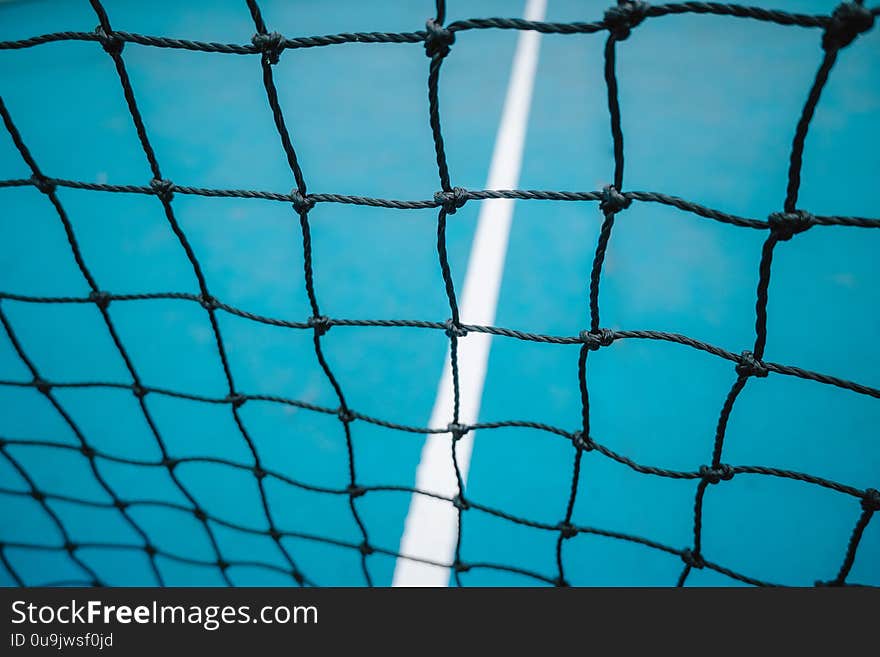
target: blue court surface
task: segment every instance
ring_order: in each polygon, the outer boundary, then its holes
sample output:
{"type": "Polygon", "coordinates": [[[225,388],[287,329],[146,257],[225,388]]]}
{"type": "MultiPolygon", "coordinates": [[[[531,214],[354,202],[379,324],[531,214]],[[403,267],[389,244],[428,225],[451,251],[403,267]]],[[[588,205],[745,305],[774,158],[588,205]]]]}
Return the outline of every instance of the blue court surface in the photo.
{"type": "MultiPolygon", "coordinates": [[[[0,584],[292,585],[290,557],[309,584],[347,586],[391,584],[425,436],[357,419],[350,426],[357,485],[381,488],[351,498],[348,448],[337,396],[315,355],[313,329],[272,325],[219,309],[215,313],[237,392],[303,402],[300,406],[250,398],[235,411],[269,475],[254,477],[254,457],[236,421],[208,312],[192,298],[114,299],[106,310],[145,388],[143,411],[125,365],[75,260],[57,209],[33,184],[0,187],[0,311],[42,379],[55,384],[92,382],[119,386],[58,386],[42,395],[6,331],[0,332],[0,584]],[[362,558],[358,516],[375,551],[362,558]],[[155,433],[178,464],[169,475],[155,433]],[[98,454],[89,459],[71,423],[98,454]],[[282,538],[270,537],[267,509],[282,538]]],[[[765,360],[865,385],[863,393],[777,372],[749,378],[730,415],[721,462],[803,473],[844,486],[844,491],[791,478],[741,472],[704,492],[700,552],[707,561],[761,582],[801,586],[836,578],[862,511],[859,495],[880,485],[880,230],[838,225],[815,227],[775,246],[769,294],[765,360]]],[[[659,192],[760,221],[783,209],[793,133],[822,58],[822,30],[726,16],[685,14],[646,19],[616,50],[625,159],[624,190],[659,192]]],[[[419,43],[358,43],[285,50],[272,70],[282,112],[310,192],[428,201],[441,188],[428,114],[428,59],[419,43]]],[[[617,215],[602,272],[600,303],[603,328],[679,333],[738,355],[754,345],[759,261],[768,232],[717,222],[668,205],[637,201],[617,215]]],[[[121,55],[163,177],[181,186],[290,193],[295,185],[263,86],[260,56],[211,53],[127,43],[121,55]]],[[[152,177],[111,58],[96,41],[71,40],[0,51],[0,95],[22,138],[46,177],[98,184],[148,186],[152,177]]],[[[710,461],[720,411],[737,375],[732,361],[669,340],[619,339],[587,360],[592,440],[640,465],[693,474],[710,461]]],[[[544,585],[558,578],[556,525],[566,516],[575,450],[567,437],[527,427],[475,431],[466,499],[541,526],[533,527],[473,508],[462,513],[461,562],[479,565],[459,574],[463,585],[544,585]]],[[[337,319],[446,321],[451,314],[437,257],[437,207],[404,210],[325,202],[308,212],[315,291],[322,314],[337,319]]],[[[694,503],[700,479],[647,475],[596,450],[584,452],[571,524],[627,536],[583,532],[562,542],[565,579],[572,585],[673,586],[683,570],[679,551],[694,547],[694,503]]],[[[229,307],[265,318],[305,323],[310,316],[299,218],[289,201],[173,194],[173,212],[214,297],[229,307]]],[[[593,192],[612,182],[614,160],[603,59],[607,30],[596,34],[542,35],[518,188],[593,192]]],[[[603,216],[596,201],[517,200],[494,325],[537,334],[575,337],[590,326],[590,273],[603,216]]],[[[877,26],[840,51],[806,138],[798,207],[817,215],[880,218],[880,30],[877,26]]],[[[59,185],[56,193],[96,287],[115,295],[201,292],[191,265],[155,194],[96,191],[59,185]]],[[[443,329],[334,325],[319,342],[353,412],[403,425],[427,428],[450,343],[443,329]]],[[[440,114],[452,185],[484,190],[520,31],[476,28],[458,33],[440,74],[440,114]]],[[[523,420],[577,432],[582,423],[577,344],[552,344],[494,336],[478,418],[483,422],[523,420]]],[[[436,12],[432,1],[264,0],[259,4],[268,27],[289,37],[354,32],[415,32],[436,12]]],[[[247,46],[256,30],[244,0],[155,2],[105,1],[114,30],[247,46]]],[[[0,42],[63,31],[93,32],[99,21],[87,1],[0,2],[0,42]]],[[[472,199],[448,220],[447,245],[453,281],[461,289],[481,201],[472,199]]],[[[880,524],[876,518],[865,529],[846,582],[880,586],[880,524]]],[[[445,23],[472,17],[522,17],[522,2],[449,0],[445,23]]],[[[600,21],[609,1],[548,0],[546,21],[600,21]]],[[[7,130],[0,130],[0,181],[26,180],[32,174],[7,130]]],[[[686,585],[730,586],[743,583],[712,568],[693,568],[686,585]]],[[[785,11],[830,15],[834,0],[776,2],[785,11]]]]}

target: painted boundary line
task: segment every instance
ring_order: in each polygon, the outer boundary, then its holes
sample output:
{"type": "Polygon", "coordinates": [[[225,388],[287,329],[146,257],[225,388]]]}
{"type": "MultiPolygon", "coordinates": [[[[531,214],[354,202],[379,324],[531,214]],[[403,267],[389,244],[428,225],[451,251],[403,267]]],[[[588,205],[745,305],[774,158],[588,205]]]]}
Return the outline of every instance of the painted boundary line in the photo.
{"type": "MultiPolygon", "coordinates": [[[[462,323],[490,325],[494,323],[514,207],[514,199],[482,200],[460,303],[462,323]]],[[[523,31],[519,36],[513,60],[512,70],[488,176],[486,189],[516,189],[518,184],[541,36],[537,31],[523,31]]],[[[454,557],[457,529],[456,508],[448,502],[421,495],[412,495],[399,552],[404,555],[421,557],[442,563],[451,563],[454,557]]],[[[458,343],[461,400],[460,423],[471,424],[477,421],[483,390],[492,335],[471,333],[458,343]]],[[[416,474],[415,487],[451,498],[457,494],[457,484],[451,460],[451,436],[445,433],[427,435],[416,474]]],[[[396,562],[392,586],[448,586],[450,569],[399,558],[396,562]]],[[[429,427],[445,427],[453,416],[453,387],[450,360],[448,350],[429,427]]],[[[456,453],[462,477],[466,480],[475,435],[472,430],[458,441],[456,453]]],[[[535,21],[544,20],[547,0],[527,0],[524,19],[535,21]]]]}

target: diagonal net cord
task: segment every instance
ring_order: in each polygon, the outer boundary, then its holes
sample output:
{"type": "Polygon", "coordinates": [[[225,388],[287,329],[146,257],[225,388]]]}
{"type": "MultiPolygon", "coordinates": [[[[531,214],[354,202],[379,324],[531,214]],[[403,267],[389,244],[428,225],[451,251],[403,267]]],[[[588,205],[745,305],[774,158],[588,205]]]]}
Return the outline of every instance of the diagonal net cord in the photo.
{"type": "MultiPolygon", "coordinates": [[[[105,324],[131,376],[136,390],[140,387],[140,380],[129,357],[123,347],[108,310],[108,304],[84,260],[67,214],[60,201],[53,185],[45,182],[41,171],[25,144],[4,103],[0,97],[0,115],[20,155],[31,171],[41,190],[51,202],[63,226],[76,263],[83,277],[91,290],[90,297],[97,304],[105,324]]],[[[124,502],[115,492],[98,469],[96,462],[96,453],[71,415],[60,403],[47,383],[42,379],[34,362],[26,353],[5,313],[0,309],[0,320],[19,358],[31,373],[35,387],[58,412],[79,441],[81,454],[87,459],[96,480],[112,499],[115,506],[128,524],[142,538],[152,571],[158,584],[163,585],[164,581],[156,562],[156,554],[146,533],[132,517],[124,502]]],[[[78,548],[64,529],[58,516],[49,508],[20,464],[4,449],[3,453],[17,471],[25,477],[35,497],[51,517],[63,535],[67,551],[81,568],[85,565],[74,555],[78,548]]],[[[164,453],[164,446],[141,397],[139,399],[147,421],[164,453]]],[[[86,569],[96,583],[101,581],[91,569],[86,569]]]]}
{"type": "MultiPolygon", "coordinates": [[[[121,54],[124,43],[115,36],[107,14],[99,0],[89,0],[100,22],[97,31],[101,39],[101,45],[113,60],[136,131],[153,176],[150,183],[162,205],[168,223],[185,252],[198,282],[202,304],[208,315],[227,385],[233,419],[254,459],[253,473],[256,479],[261,500],[269,527],[268,534],[275,542],[289,566],[291,575],[298,584],[304,585],[305,579],[284,545],[273,520],[264,485],[264,471],[257,450],[242,421],[239,410],[243,401],[236,390],[220,328],[216,316],[216,302],[210,293],[200,264],[176,217],[171,203],[173,196],[170,182],[163,179],[157,158],[148,137],[121,54]]],[[[217,566],[227,584],[232,584],[227,573],[230,564],[220,554],[218,543],[207,521],[206,514],[192,494],[188,492],[174,472],[180,461],[169,457],[148,413],[142,395],[140,399],[141,406],[160,445],[170,475],[175,484],[194,505],[194,515],[203,524],[217,558],[217,566]]],[[[113,341],[122,349],[121,342],[117,339],[113,341]]]]}

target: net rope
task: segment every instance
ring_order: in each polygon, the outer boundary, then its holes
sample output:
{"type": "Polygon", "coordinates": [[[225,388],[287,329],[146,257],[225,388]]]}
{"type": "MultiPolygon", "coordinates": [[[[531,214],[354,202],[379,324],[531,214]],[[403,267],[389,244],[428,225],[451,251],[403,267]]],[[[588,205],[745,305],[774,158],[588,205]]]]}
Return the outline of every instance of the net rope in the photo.
{"type": "Polygon", "coordinates": [[[318,585],[299,566],[285,536],[347,548],[359,553],[365,585],[373,585],[369,555],[379,554],[451,568],[455,584],[463,585],[463,573],[479,569],[505,571],[557,586],[567,585],[564,558],[565,541],[579,535],[596,535],[636,544],[680,558],[683,565],[677,584],[683,586],[693,570],[706,568],[749,585],[775,585],[708,560],[702,550],[703,503],[709,488],[741,475],[759,475],[796,480],[854,498],[861,510],[843,554],[839,572],[815,585],[847,586],[863,532],[880,506],[880,493],[796,471],[753,465],[729,465],[722,460],[725,435],[733,405],[750,379],[776,375],[798,377],[880,399],[880,389],[817,372],[764,360],[771,267],[776,246],[817,225],[880,228],[879,218],[816,215],[798,207],[802,156],[812,116],[840,51],[873,26],[880,7],[866,8],[861,0],[841,4],[829,15],[810,15],[713,2],[687,2],[657,5],[621,0],[595,22],[554,23],[510,18],[467,19],[446,23],[444,0],[436,0],[436,13],[423,30],[399,33],[373,32],[287,38],[268,28],[256,0],[245,0],[256,31],[249,44],[227,44],[145,35],[115,30],[100,0],[89,0],[100,25],[92,32],[60,32],[0,43],[0,50],[28,48],[59,41],[89,41],[98,43],[112,60],[152,178],[147,185],[118,185],[59,179],[42,172],[1,97],[0,116],[31,177],[0,181],[0,187],[34,186],[47,197],[63,226],[74,259],[91,292],[85,297],[36,297],[0,291],[0,322],[31,380],[0,380],[2,386],[34,389],[43,395],[76,437],[79,445],[0,437],[0,453],[29,486],[27,492],[0,486],[1,495],[34,498],[57,529],[62,543],[0,542],[0,561],[17,585],[105,585],[99,574],[79,553],[90,548],[142,552],[147,556],[156,585],[165,585],[160,559],[216,568],[227,585],[234,585],[228,570],[247,565],[281,573],[299,586],[318,585]],[[677,14],[711,14],[821,30],[822,59],[796,127],[790,154],[787,190],[781,210],[764,219],[740,217],[659,192],[624,190],[624,146],[615,64],[617,48],[642,21],[677,14]],[[459,32],[484,29],[532,30],[545,34],[605,34],[604,69],[614,157],[613,184],[597,191],[471,190],[453,186],[442,135],[438,93],[441,69],[459,32]],[[347,43],[423,44],[428,60],[429,117],[441,189],[430,200],[398,200],[326,193],[310,194],[279,101],[272,70],[284,51],[347,43]],[[601,326],[599,298],[601,275],[616,216],[635,202],[667,205],[721,223],[766,232],[759,265],[754,345],[738,354],[681,334],[647,330],[612,330],[601,326]],[[589,328],[574,336],[543,335],[508,328],[462,324],[446,248],[446,219],[470,200],[500,199],[597,202],[603,216],[589,282],[589,328]],[[127,43],[143,46],[260,57],[265,96],[296,187],[289,193],[241,189],[214,189],[181,185],[164,178],[138,106],[122,53],[127,43]],[[689,472],[644,465],[599,443],[591,433],[587,361],[592,352],[606,349],[619,340],[660,340],[693,348],[734,363],[735,380],[722,404],[709,462],[689,472]],[[319,202],[401,209],[437,208],[437,253],[451,317],[445,321],[397,320],[353,320],[322,315],[313,272],[309,212],[319,202]],[[301,226],[305,288],[312,315],[300,321],[261,316],[224,303],[212,295],[195,252],[176,217],[173,201],[175,194],[263,199],[291,204],[301,226]],[[407,327],[441,331],[448,337],[455,408],[447,428],[409,426],[362,414],[348,405],[342,387],[324,353],[323,336],[333,327],[407,327]],[[458,342],[472,332],[541,343],[580,344],[577,371],[582,413],[575,430],[519,420],[462,424],[459,418],[458,342]],[[58,187],[155,196],[197,279],[200,294],[175,293],[117,294],[106,291],[92,274],[58,193],[58,187]],[[572,470],[567,504],[557,524],[539,522],[479,503],[468,496],[456,456],[456,442],[469,431],[503,428],[537,429],[572,443],[572,470]],[[157,299],[183,300],[200,304],[208,316],[228,391],[224,397],[202,396],[144,384],[117,330],[110,309],[114,304],[157,299]],[[645,537],[572,523],[584,453],[595,453],[646,475],[695,481],[692,543],[686,547],[672,547],[645,537]],[[94,304],[129,374],[129,382],[47,380],[23,347],[2,303],[94,304]],[[217,316],[222,312],[272,326],[311,331],[316,360],[339,402],[331,408],[279,396],[248,394],[236,386],[217,316]],[[262,461],[239,410],[243,404],[260,401],[338,416],[347,449],[348,485],[342,489],[315,486],[275,471],[262,461]],[[360,421],[412,434],[449,434],[458,491],[452,499],[408,486],[365,486],[358,483],[352,425],[360,421]],[[357,505],[360,497],[379,492],[431,496],[455,505],[459,517],[454,562],[442,564],[373,544],[357,505]],[[53,391],[74,388],[131,390],[163,458],[156,460],[123,458],[95,448],[53,391]],[[164,396],[227,407],[253,459],[248,464],[214,456],[175,458],[150,413],[149,397],[164,396]],[[464,561],[460,551],[465,512],[478,512],[556,535],[555,571],[550,574],[497,563],[464,561]],[[251,528],[208,513],[176,472],[179,465],[196,462],[218,464],[254,475],[267,530],[251,528]],[[362,540],[354,542],[283,529],[277,525],[264,483],[269,478],[288,486],[345,498],[362,540]],[[109,503],[44,492],[11,448],[23,445],[81,452],[109,503]],[[198,559],[158,548],[130,511],[135,507],[162,507],[194,515],[208,539],[215,559],[198,559]],[[62,518],[49,503],[55,501],[115,510],[142,539],[142,543],[74,542],[62,518]],[[190,505],[157,500],[120,498],[98,468],[100,460],[165,470],[190,505]],[[56,582],[25,582],[9,553],[19,550],[67,553],[82,577],[56,582]],[[286,565],[226,559],[220,550],[215,527],[272,538],[286,565]]]}

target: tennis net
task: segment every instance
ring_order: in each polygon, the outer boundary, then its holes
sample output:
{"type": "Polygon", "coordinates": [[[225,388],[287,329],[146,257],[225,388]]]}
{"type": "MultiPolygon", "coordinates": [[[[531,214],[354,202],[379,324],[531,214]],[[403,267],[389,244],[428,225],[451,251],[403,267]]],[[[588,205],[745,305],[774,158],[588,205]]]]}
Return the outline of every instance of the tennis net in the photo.
{"type": "Polygon", "coordinates": [[[436,14],[422,30],[398,33],[378,32],[286,37],[269,29],[255,0],[247,0],[255,31],[250,43],[224,44],[116,31],[100,0],[89,0],[100,25],[92,32],[60,32],[0,43],[0,50],[21,49],[58,41],[87,41],[103,48],[114,63],[124,98],[152,176],[147,185],[122,185],[59,179],[39,167],[6,104],[0,98],[0,115],[31,177],[0,181],[0,187],[36,187],[52,205],[64,229],[75,261],[91,292],[85,297],[36,297],[0,291],[0,322],[31,379],[0,381],[0,385],[35,389],[47,399],[78,440],[78,446],[0,437],[0,454],[30,487],[27,492],[3,487],[0,494],[34,498],[63,537],[63,543],[0,542],[0,562],[19,585],[31,585],[17,572],[12,551],[64,551],[82,574],[73,584],[103,585],[101,574],[78,554],[91,544],[74,542],[62,517],[49,504],[54,500],[113,509],[142,539],[141,544],[100,544],[109,548],[144,552],[157,585],[164,585],[162,558],[214,567],[231,586],[230,569],[248,564],[224,557],[216,537],[217,526],[271,538],[287,565],[259,564],[301,585],[319,585],[300,567],[285,537],[297,537],[344,547],[359,553],[365,584],[373,585],[369,557],[375,553],[420,560],[372,542],[358,500],[376,490],[414,496],[431,494],[408,486],[362,486],[357,477],[353,427],[362,421],[413,434],[448,434],[452,448],[450,466],[457,474],[458,493],[445,501],[457,509],[459,529],[454,561],[443,564],[461,586],[466,572],[482,568],[513,572],[552,585],[567,585],[563,547],[568,539],[585,534],[599,535],[664,552],[683,561],[677,585],[684,585],[693,569],[707,568],[749,585],[773,585],[705,558],[702,547],[703,501],[710,488],[743,474],[793,479],[851,497],[862,508],[847,545],[842,546],[840,571],[823,585],[846,585],[864,531],[880,506],[880,493],[805,473],[769,467],[725,464],[722,454],[731,410],[751,378],[771,375],[798,377],[880,399],[877,388],[793,366],[764,360],[771,267],[776,246],[818,226],[880,228],[880,218],[816,215],[798,206],[802,157],[813,113],[840,52],[873,26],[880,8],[866,8],[862,2],[844,2],[829,15],[810,15],[713,2],[688,2],[655,5],[631,1],[619,1],[594,22],[557,23],[509,18],[479,18],[447,22],[444,0],[436,1],[436,14]],[[624,146],[615,62],[617,50],[643,21],[684,13],[713,15],[815,29],[821,33],[822,59],[797,123],[790,153],[787,190],[781,209],[765,219],[741,217],[659,192],[627,191],[624,185],[624,146]],[[596,34],[605,39],[604,68],[614,159],[613,184],[597,191],[471,190],[454,186],[445,151],[438,94],[443,62],[454,52],[457,33],[471,30],[534,30],[544,34],[596,34]],[[272,70],[286,51],[348,43],[421,43],[428,58],[428,117],[436,156],[439,190],[431,200],[399,200],[309,192],[294,146],[296,130],[288,130],[272,70]],[[767,234],[760,257],[755,316],[755,339],[750,348],[738,354],[684,335],[648,330],[612,330],[602,326],[599,302],[603,265],[616,218],[634,202],[662,204],[712,220],[767,234]],[[446,245],[447,218],[468,202],[499,198],[597,203],[603,217],[589,281],[589,327],[576,336],[557,336],[462,323],[446,245]],[[123,54],[126,44],[260,58],[265,97],[296,187],[290,193],[193,187],[165,179],[138,105],[123,54]],[[687,472],[641,464],[601,444],[591,435],[587,362],[592,352],[606,349],[618,340],[661,340],[699,350],[732,363],[733,383],[721,407],[709,462],[687,472]],[[339,203],[396,209],[437,209],[437,257],[451,317],[445,320],[353,320],[322,315],[313,266],[309,212],[315,205],[339,203]],[[289,203],[301,227],[305,288],[312,316],[293,320],[255,315],[212,296],[202,265],[175,212],[173,198],[177,195],[265,199],[289,203]],[[448,339],[455,410],[446,427],[414,427],[360,413],[348,404],[343,387],[326,358],[323,337],[333,327],[412,327],[436,332],[448,339]],[[285,405],[338,417],[347,448],[348,486],[317,491],[345,497],[362,539],[357,544],[288,530],[278,525],[265,486],[266,479],[309,490],[314,487],[278,472],[262,460],[239,409],[251,401],[285,405]],[[516,420],[463,424],[459,417],[458,344],[473,332],[519,340],[580,346],[577,371],[582,413],[567,428],[516,420]],[[58,193],[58,187],[155,196],[198,282],[199,294],[168,292],[117,295],[95,280],[58,193]],[[455,456],[455,444],[470,431],[517,427],[555,434],[571,442],[573,462],[568,502],[558,523],[543,523],[479,503],[468,495],[455,456]],[[209,321],[229,393],[223,398],[205,397],[145,384],[115,325],[111,309],[115,303],[174,298],[202,305],[209,321]],[[687,547],[673,547],[645,537],[572,523],[584,455],[612,459],[643,475],[694,481],[693,540],[687,547]],[[44,378],[35,360],[25,351],[2,301],[47,304],[94,304],[130,376],[128,382],[55,381],[44,378]],[[218,317],[220,313],[312,334],[315,358],[339,403],[333,408],[278,396],[247,393],[236,385],[218,317]],[[163,457],[154,462],[121,458],[94,447],[54,391],[86,387],[128,389],[133,395],[163,457]],[[227,407],[253,459],[248,464],[216,457],[175,457],[157,426],[148,400],[161,395],[227,407]],[[555,563],[550,571],[538,572],[500,563],[468,562],[461,556],[461,535],[467,513],[482,513],[556,535],[555,563]],[[254,476],[268,530],[253,530],[207,512],[176,471],[182,463],[216,462],[254,476]],[[80,452],[111,501],[105,504],[43,491],[13,450],[19,445],[39,445],[80,452]],[[130,510],[145,503],[190,512],[202,526],[216,557],[208,562],[158,548],[130,510]],[[122,499],[101,472],[101,460],[164,469],[189,503],[188,507],[157,500],[122,499]]]}

